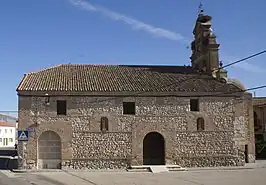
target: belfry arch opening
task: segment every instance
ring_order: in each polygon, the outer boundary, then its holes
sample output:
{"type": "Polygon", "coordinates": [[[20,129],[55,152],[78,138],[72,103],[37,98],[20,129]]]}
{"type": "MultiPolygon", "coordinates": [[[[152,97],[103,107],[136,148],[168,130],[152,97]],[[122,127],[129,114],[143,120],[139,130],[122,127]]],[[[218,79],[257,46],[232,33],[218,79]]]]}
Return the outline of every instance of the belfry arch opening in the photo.
{"type": "Polygon", "coordinates": [[[164,138],[160,133],[156,132],[150,132],[144,137],[143,144],[143,165],[165,165],[165,142],[164,138]]]}

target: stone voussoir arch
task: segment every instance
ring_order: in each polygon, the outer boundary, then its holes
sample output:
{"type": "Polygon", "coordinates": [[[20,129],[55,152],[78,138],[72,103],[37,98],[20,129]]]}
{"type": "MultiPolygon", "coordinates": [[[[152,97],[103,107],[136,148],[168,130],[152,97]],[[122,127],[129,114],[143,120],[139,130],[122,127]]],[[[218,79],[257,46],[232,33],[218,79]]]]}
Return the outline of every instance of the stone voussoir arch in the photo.
{"type": "Polygon", "coordinates": [[[61,164],[62,154],[61,149],[62,151],[62,144],[60,134],[57,134],[59,133],[55,131],[50,129],[45,129],[39,134],[38,141],[38,168],[41,169],[57,169],[61,168],[61,164]]]}
{"type": "Polygon", "coordinates": [[[159,132],[155,131],[151,131],[151,132],[146,133],[143,139],[143,165],[164,165],[165,163],[165,139],[164,135],[159,132]]]}

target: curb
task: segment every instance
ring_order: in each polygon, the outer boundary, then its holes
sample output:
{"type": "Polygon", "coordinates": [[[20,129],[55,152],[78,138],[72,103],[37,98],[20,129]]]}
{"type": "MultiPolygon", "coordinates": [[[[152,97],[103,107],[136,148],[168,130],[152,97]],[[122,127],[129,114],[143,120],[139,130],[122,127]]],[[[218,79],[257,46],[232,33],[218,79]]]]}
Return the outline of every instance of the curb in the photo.
{"type": "MultiPolygon", "coordinates": [[[[170,171],[173,172],[183,172],[208,171],[227,171],[240,170],[244,170],[257,169],[266,168],[266,165],[257,165],[259,166],[243,167],[223,167],[219,168],[215,167],[205,168],[186,168],[182,170],[174,171],[170,171]]],[[[122,172],[131,172],[129,171],[111,171],[105,170],[107,171],[95,170],[65,170],[61,169],[53,170],[25,170],[11,169],[10,171],[14,173],[30,173],[47,172],[81,172],[79,171],[86,172],[122,172]]]]}
{"type": "Polygon", "coordinates": [[[23,170],[16,169],[12,169],[9,171],[12,171],[14,173],[31,173],[46,172],[64,172],[64,170],[60,169],[52,169],[48,170],[50,169],[46,170],[28,170],[24,169],[26,170],[22,169],[23,170]]]}
{"type": "Polygon", "coordinates": [[[11,169],[10,171],[14,173],[28,173],[30,171],[24,170],[11,169]]]}
{"type": "Polygon", "coordinates": [[[197,169],[198,168],[189,169],[188,167],[186,171],[221,171],[225,170],[223,171],[239,170],[245,170],[252,169],[256,169],[256,167],[247,167],[243,168],[199,168],[197,169]]]}
{"type": "Polygon", "coordinates": [[[255,166],[247,167],[249,166],[245,167],[232,167],[216,168],[218,167],[210,168],[187,168],[187,171],[219,171],[226,170],[224,171],[233,170],[242,170],[257,169],[266,168],[266,166],[264,165],[260,166],[255,166]]]}

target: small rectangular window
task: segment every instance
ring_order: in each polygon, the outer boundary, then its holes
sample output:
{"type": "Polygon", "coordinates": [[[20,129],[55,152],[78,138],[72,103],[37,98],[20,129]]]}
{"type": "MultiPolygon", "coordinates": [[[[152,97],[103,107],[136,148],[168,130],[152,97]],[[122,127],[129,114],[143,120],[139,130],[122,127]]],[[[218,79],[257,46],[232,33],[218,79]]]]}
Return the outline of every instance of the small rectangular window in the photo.
{"type": "Polygon", "coordinates": [[[190,99],[190,111],[199,111],[199,100],[197,99],[190,99]]]}
{"type": "Polygon", "coordinates": [[[4,138],[4,140],[3,145],[6,146],[8,145],[8,138],[4,138]]]}
{"type": "Polygon", "coordinates": [[[13,138],[9,138],[9,142],[13,142],[13,138]]]}
{"type": "Polygon", "coordinates": [[[67,111],[67,102],[64,100],[58,100],[57,103],[57,115],[66,115],[67,111]]]}
{"type": "Polygon", "coordinates": [[[108,131],[109,127],[108,129],[108,118],[106,117],[102,117],[101,119],[101,123],[100,127],[101,131],[108,131]]]}
{"type": "Polygon", "coordinates": [[[135,102],[123,102],[123,114],[135,115],[135,102]]]}

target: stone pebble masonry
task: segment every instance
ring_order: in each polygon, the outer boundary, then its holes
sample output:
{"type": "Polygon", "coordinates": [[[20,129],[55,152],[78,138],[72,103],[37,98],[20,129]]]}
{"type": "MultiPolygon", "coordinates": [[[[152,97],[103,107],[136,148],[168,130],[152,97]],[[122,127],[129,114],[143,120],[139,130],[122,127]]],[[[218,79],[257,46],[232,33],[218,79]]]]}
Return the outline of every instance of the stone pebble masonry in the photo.
{"type": "MultiPolygon", "coordinates": [[[[123,169],[133,165],[143,165],[143,140],[146,134],[150,132],[158,132],[165,138],[165,159],[167,164],[177,164],[183,167],[237,166],[244,165],[245,161],[244,148],[247,144],[250,148],[248,157],[250,161],[254,161],[254,152],[252,148],[252,139],[253,135],[250,124],[252,121],[250,117],[249,102],[248,100],[236,98],[200,98],[200,111],[196,112],[190,111],[189,102],[190,100],[186,98],[162,97],[139,97],[123,98],[95,103],[89,103],[95,101],[95,98],[89,97],[61,97],[59,98],[67,100],[67,116],[56,116],[56,103],[57,97],[51,97],[49,106],[45,106],[45,97],[35,97],[19,96],[20,107],[19,112],[19,125],[20,129],[35,126],[35,132],[29,139],[28,143],[23,145],[19,142],[19,152],[24,158],[24,168],[28,168],[32,169],[37,168],[38,158],[38,137],[45,131],[52,131],[60,135],[62,148],[61,149],[61,165],[63,169],[123,169]],[[123,101],[134,101],[136,104],[136,115],[123,115],[122,107],[123,101]],[[100,121],[103,116],[108,118],[109,130],[103,133],[100,129],[100,121]],[[197,131],[197,118],[204,118],[205,127],[205,131],[197,131]],[[38,118],[31,112],[38,111],[38,118]],[[36,127],[36,121],[39,121],[36,127]]],[[[96,100],[102,100],[109,98],[99,98],[96,100]]]]}

